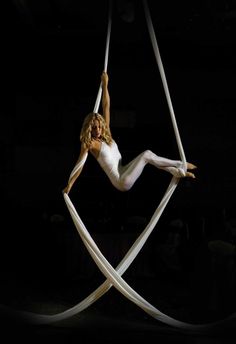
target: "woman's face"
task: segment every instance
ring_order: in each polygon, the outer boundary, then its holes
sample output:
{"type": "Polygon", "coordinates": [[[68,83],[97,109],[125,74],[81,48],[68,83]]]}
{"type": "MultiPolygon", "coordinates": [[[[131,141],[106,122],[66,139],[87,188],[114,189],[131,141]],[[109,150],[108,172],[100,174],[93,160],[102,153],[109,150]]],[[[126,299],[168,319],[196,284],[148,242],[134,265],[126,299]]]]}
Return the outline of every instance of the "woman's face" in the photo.
{"type": "Polygon", "coordinates": [[[96,118],[93,122],[92,126],[92,130],[91,132],[92,138],[97,139],[99,139],[101,135],[101,130],[102,132],[101,128],[100,123],[96,118]]]}

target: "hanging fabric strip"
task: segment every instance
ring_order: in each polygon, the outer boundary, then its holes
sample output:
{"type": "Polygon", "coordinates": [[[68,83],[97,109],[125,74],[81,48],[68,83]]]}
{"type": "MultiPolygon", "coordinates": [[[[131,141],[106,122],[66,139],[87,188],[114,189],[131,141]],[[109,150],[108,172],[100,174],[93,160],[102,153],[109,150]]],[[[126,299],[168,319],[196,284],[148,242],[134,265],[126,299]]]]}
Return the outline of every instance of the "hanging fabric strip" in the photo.
{"type": "Polygon", "coordinates": [[[177,144],[179,151],[180,156],[183,163],[184,170],[186,171],[186,160],[185,155],[182,144],[178,128],[174,111],[171,99],[167,82],[161,57],[154,30],[148,5],[146,0],[143,0],[144,10],[150,37],[153,48],[154,54],[155,55],[163,85],[169,110],[176,139],[177,144]]]}
{"type": "MultiPolygon", "coordinates": [[[[112,22],[112,0],[109,1],[108,21],[107,36],[106,41],[105,52],[104,67],[104,71],[107,72],[108,64],[109,53],[110,47],[111,26],[112,22]]],[[[96,113],[97,113],[100,105],[102,93],[102,85],[100,82],[100,84],[97,96],[95,103],[93,112],[96,113]]]]}

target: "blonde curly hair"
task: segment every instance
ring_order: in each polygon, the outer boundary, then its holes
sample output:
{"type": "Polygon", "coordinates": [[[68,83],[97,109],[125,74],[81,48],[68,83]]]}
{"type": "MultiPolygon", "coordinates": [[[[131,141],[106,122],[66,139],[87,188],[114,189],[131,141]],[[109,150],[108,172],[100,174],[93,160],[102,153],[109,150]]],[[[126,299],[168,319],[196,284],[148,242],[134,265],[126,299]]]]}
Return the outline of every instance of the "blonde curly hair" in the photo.
{"type": "Polygon", "coordinates": [[[93,124],[94,126],[94,122],[96,119],[99,123],[101,130],[101,139],[107,143],[109,146],[112,142],[112,138],[110,130],[107,125],[103,116],[98,113],[96,113],[92,112],[87,115],[84,120],[82,126],[80,134],[80,141],[88,148],[90,147],[92,139],[92,133],[91,135],[93,124]]]}

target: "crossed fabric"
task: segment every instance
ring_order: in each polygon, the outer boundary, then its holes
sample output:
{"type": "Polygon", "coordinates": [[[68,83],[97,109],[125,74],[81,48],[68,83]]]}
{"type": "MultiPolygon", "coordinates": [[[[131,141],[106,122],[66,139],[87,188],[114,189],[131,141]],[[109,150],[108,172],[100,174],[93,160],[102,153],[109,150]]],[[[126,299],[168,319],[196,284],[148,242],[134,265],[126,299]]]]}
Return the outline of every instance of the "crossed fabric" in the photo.
{"type": "MultiPolygon", "coordinates": [[[[180,179],[173,176],[163,197],[146,227],[133,244],[116,268],[112,267],[98,247],[85,226],[68,195],[65,192],[63,195],[65,202],[75,226],[84,244],[92,258],[106,279],[99,287],[78,304],[60,313],[51,315],[37,314],[30,312],[19,312],[20,317],[32,323],[41,324],[48,324],[57,322],[68,318],[79,313],[91,305],[101,297],[113,286],[128,299],[154,318],[168,325],[184,330],[195,332],[199,332],[215,329],[220,325],[224,325],[230,320],[235,320],[235,314],[223,320],[204,324],[193,324],[177,320],[163,313],[151,304],[131,287],[122,277],[124,273],[129,267],[137,256],[149,237],[155,227],[177,186],[180,179]]],[[[153,27],[147,1],[143,0],[144,10],[151,41],[163,84],[178,147],[180,156],[186,172],[186,160],[179,133],[170,96],[166,79],[153,27]]],[[[107,70],[111,29],[111,1],[110,3],[108,25],[104,66],[104,70],[107,70]]],[[[94,112],[98,112],[102,91],[101,83],[100,85],[94,109],[94,112]]],[[[71,173],[71,178],[82,165],[77,164],[73,169],[71,173]]]]}

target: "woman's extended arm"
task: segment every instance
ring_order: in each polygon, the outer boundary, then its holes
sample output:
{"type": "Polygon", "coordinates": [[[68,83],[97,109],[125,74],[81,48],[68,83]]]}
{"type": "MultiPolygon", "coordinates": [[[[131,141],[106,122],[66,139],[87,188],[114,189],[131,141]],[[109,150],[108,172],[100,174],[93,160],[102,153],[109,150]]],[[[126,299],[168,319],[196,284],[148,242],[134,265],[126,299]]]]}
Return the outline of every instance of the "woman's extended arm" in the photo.
{"type": "Polygon", "coordinates": [[[103,72],[101,77],[102,85],[102,101],[103,115],[108,128],[110,127],[110,96],[108,90],[108,74],[105,72],[103,72]]]}
{"type": "Polygon", "coordinates": [[[83,146],[85,145],[81,145],[81,149],[80,154],[75,166],[70,175],[69,180],[67,185],[63,190],[63,192],[68,194],[70,191],[74,183],[81,173],[85,162],[87,158],[88,154],[88,149],[83,146]]]}

